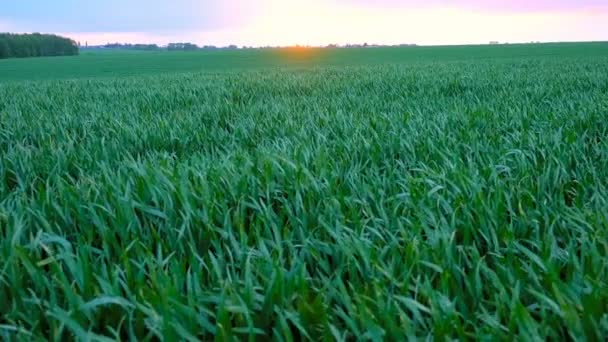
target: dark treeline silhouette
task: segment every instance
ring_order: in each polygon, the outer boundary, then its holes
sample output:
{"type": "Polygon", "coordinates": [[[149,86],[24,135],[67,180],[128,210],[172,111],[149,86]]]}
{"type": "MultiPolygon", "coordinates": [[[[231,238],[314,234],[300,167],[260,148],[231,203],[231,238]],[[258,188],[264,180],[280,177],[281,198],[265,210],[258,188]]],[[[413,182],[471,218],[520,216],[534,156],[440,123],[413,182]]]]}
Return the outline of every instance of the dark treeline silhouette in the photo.
{"type": "Polygon", "coordinates": [[[190,51],[199,49],[199,48],[196,44],[188,43],[171,43],[167,45],[167,50],[172,51],[190,51]]]}
{"type": "Polygon", "coordinates": [[[114,43],[110,43],[103,46],[104,48],[113,49],[137,50],[152,51],[162,50],[161,49],[158,45],[154,44],[126,44],[114,43]]]}
{"type": "Polygon", "coordinates": [[[104,45],[87,45],[80,48],[84,50],[107,49],[133,50],[154,51],[184,51],[207,50],[239,49],[237,45],[229,45],[224,47],[220,47],[212,45],[199,46],[193,43],[184,42],[182,43],[170,43],[166,46],[160,46],[156,44],[136,44],[108,43],[104,45]]]}
{"type": "Polygon", "coordinates": [[[77,45],[73,40],[55,35],[34,33],[35,34],[20,34],[0,33],[0,59],[7,58],[42,57],[43,56],[61,56],[76,55],[80,52],[77,45]]]}

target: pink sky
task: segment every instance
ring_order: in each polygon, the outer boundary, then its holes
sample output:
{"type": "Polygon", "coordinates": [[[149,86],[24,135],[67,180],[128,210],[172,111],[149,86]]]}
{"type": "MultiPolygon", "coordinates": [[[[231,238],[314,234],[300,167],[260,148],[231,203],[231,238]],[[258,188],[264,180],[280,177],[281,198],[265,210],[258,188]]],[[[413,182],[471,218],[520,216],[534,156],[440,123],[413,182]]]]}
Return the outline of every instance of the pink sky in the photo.
{"type": "Polygon", "coordinates": [[[511,1],[481,0],[372,0],[226,0],[222,2],[203,0],[157,0],[121,2],[117,0],[91,1],[80,8],[77,0],[58,0],[52,5],[75,11],[71,17],[62,18],[49,12],[52,8],[44,9],[34,5],[35,0],[22,0],[16,4],[12,4],[0,14],[0,31],[36,31],[60,33],[91,45],[110,42],[151,43],[164,44],[177,41],[191,41],[198,44],[228,45],[324,45],[332,43],[377,43],[457,44],[486,43],[490,41],[513,42],[546,41],[587,41],[608,40],[608,1],[598,0],[511,1]]]}

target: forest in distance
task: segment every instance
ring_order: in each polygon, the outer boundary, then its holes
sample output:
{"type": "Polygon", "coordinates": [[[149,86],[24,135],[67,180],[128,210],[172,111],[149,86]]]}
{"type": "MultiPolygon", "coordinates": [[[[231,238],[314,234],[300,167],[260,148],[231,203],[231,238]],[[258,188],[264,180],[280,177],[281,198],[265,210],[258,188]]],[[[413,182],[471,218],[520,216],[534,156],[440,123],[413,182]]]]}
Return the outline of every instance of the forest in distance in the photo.
{"type": "Polygon", "coordinates": [[[70,56],[79,54],[79,49],[77,43],[70,39],[51,34],[42,34],[38,33],[30,34],[22,34],[0,33],[0,59],[13,58],[38,57],[51,56],[70,56]]]}

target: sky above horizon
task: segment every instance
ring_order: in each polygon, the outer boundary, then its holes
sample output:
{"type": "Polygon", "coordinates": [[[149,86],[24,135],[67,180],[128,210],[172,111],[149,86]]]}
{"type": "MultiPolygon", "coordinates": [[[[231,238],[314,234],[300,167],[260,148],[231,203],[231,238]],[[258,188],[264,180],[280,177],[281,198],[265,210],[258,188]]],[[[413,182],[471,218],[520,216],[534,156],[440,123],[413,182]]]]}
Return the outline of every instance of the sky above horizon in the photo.
{"type": "Polygon", "coordinates": [[[170,42],[188,41],[203,45],[225,45],[232,44],[253,46],[278,45],[316,45],[356,43],[385,44],[414,43],[422,45],[445,44],[474,44],[492,41],[509,42],[550,41],[608,41],[608,0],[422,0],[222,0],[126,0],[54,0],[22,0],[4,4],[0,14],[0,32],[40,32],[61,34],[88,45],[104,44],[109,42],[166,44],[170,42]]]}

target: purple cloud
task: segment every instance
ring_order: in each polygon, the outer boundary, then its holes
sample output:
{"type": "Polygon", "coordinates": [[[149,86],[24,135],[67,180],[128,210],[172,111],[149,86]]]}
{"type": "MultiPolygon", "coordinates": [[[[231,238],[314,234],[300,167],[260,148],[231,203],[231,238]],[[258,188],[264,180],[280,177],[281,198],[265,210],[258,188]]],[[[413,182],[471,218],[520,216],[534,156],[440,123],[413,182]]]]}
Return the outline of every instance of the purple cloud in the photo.
{"type": "Polygon", "coordinates": [[[354,4],[368,7],[381,8],[424,8],[435,7],[457,8],[471,10],[480,10],[518,12],[559,11],[590,10],[606,10],[608,7],[608,0],[506,0],[412,0],[376,0],[372,2],[365,0],[331,0],[337,3],[345,5],[354,4]]]}

